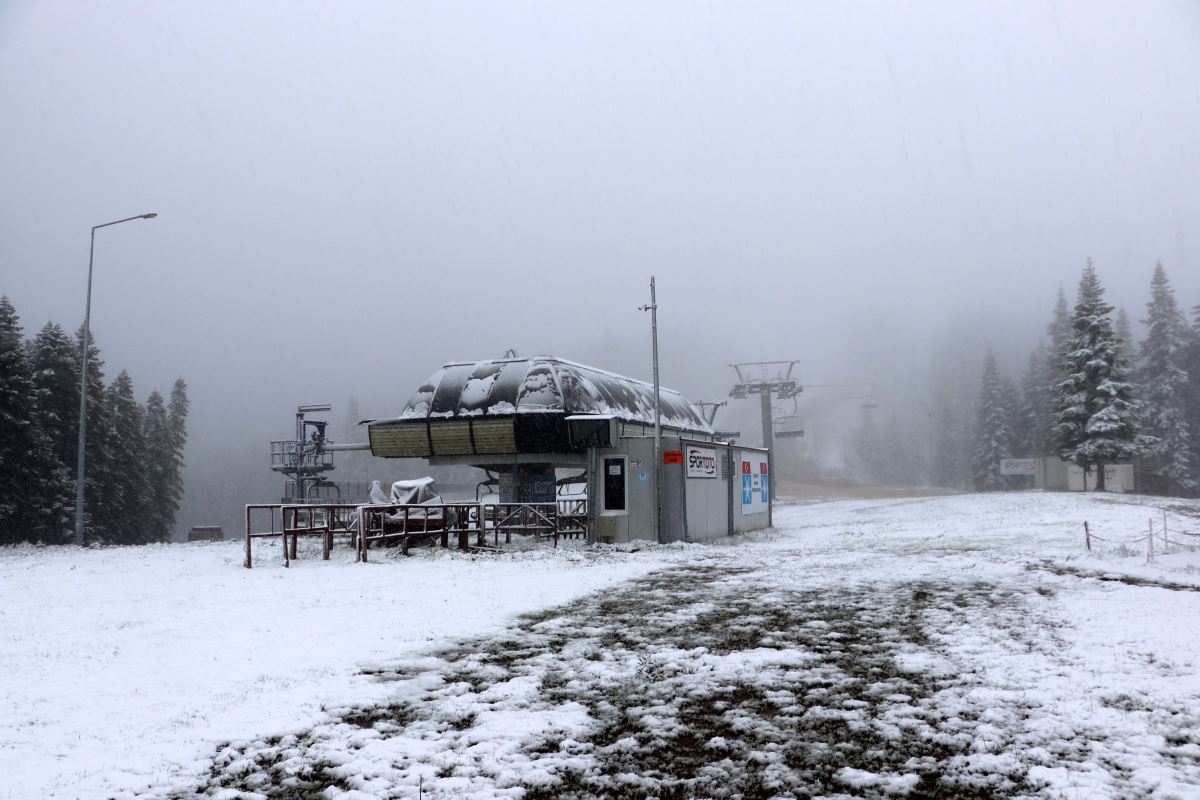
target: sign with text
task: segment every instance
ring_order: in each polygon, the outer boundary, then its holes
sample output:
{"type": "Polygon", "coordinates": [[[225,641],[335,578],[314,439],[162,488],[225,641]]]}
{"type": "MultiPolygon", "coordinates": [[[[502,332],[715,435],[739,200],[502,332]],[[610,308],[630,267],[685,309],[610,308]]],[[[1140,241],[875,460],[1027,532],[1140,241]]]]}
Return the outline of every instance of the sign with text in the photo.
{"type": "Polygon", "coordinates": [[[1036,460],[1031,458],[1003,458],[1000,463],[1000,471],[1001,475],[1035,475],[1036,471],[1036,460]]]}
{"type": "Polygon", "coordinates": [[[687,446],[686,451],[686,473],[688,478],[718,478],[718,470],[717,453],[716,449],[693,446],[687,446]]]}
{"type": "Polygon", "coordinates": [[[663,450],[662,454],[663,464],[684,464],[684,455],[682,450],[663,450]]]}
{"type": "Polygon", "coordinates": [[[767,455],[762,453],[741,452],[739,456],[741,485],[741,512],[744,515],[769,512],[769,484],[767,455]]]}

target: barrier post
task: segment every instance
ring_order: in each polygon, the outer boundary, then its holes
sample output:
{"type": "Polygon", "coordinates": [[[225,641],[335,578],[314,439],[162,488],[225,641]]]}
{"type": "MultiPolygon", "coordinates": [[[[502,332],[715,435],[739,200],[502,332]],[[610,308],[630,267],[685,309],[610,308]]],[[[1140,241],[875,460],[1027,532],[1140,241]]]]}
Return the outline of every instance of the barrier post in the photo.
{"type": "Polygon", "coordinates": [[[1086,548],[1090,553],[1092,549],[1090,533],[1088,523],[1087,521],[1084,521],[1085,536],[1085,540],[1086,548]]]}
{"type": "Polygon", "coordinates": [[[1163,526],[1163,538],[1164,540],[1163,551],[1165,555],[1168,551],[1169,539],[1168,539],[1167,516],[1166,510],[1162,508],[1163,526]]]}
{"type": "Polygon", "coordinates": [[[1148,520],[1149,524],[1147,563],[1153,562],[1154,558],[1154,551],[1153,547],[1154,541],[1152,524],[1152,519],[1148,520]]]}
{"type": "Polygon", "coordinates": [[[245,539],[245,561],[244,566],[249,570],[252,566],[251,535],[251,509],[248,504],[245,510],[246,516],[245,539]]]}

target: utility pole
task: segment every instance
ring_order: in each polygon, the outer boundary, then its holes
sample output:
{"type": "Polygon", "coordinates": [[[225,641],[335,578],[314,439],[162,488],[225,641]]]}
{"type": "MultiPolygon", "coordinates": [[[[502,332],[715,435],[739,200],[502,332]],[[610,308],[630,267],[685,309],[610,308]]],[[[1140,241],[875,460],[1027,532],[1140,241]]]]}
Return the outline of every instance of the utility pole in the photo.
{"type": "Polygon", "coordinates": [[[662,461],[661,413],[657,324],[656,281],[652,275],[650,281],[651,300],[649,305],[643,306],[639,309],[651,311],[652,332],[653,389],[654,393],[654,471],[655,515],[654,519],[655,539],[659,544],[663,543],[661,518],[662,514],[662,482],[661,477],[662,461]]]}

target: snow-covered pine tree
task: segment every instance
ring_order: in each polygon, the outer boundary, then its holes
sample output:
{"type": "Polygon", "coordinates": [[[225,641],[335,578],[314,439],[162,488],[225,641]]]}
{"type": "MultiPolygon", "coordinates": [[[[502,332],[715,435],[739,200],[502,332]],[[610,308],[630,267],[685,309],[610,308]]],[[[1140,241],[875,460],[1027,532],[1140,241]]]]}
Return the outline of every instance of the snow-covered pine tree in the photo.
{"type": "Polygon", "coordinates": [[[1047,364],[1050,374],[1059,375],[1063,370],[1062,359],[1065,354],[1065,349],[1072,338],[1072,317],[1065,291],[1060,285],[1057,294],[1051,321],[1047,327],[1047,334],[1049,341],[1049,354],[1047,364]]]}
{"type": "Polygon", "coordinates": [[[1188,373],[1187,416],[1189,427],[1190,453],[1194,471],[1193,479],[1200,484],[1200,304],[1192,308],[1192,325],[1185,330],[1188,342],[1185,353],[1185,367],[1188,373]]]}
{"type": "Polygon", "coordinates": [[[985,353],[973,441],[972,466],[974,487],[979,491],[994,491],[1007,488],[1007,483],[1000,471],[1001,459],[1012,456],[1012,434],[1010,411],[1014,398],[1009,394],[1015,390],[1010,381],[1006,382],[998,368],[990,346],[985,353]]]}
{"type": "Polygon", "coordinates": [[[1133,337],[1130,321],[1124,307],[1120,306],[1117,310],[1114,327],[1114,332],[1116,344],[1117,362],[1120,367],[1128,372],[1137,359],[1137,349],[1133,337]]]}
{"type": "Polygon", "coordinates": [[[165,403],[161,393],[156,390],[150,394],[146,404],[144,420],[144,438],[146,450],[147,489],[149,498],[145,527],[148,541],[169,541],[174,522],[174,515],[169,506],[169,499],[172,495],[172,478],[175,460],[170,426],[165,403]]]}
{"type": "Polygon", "coordinates": [[[1042,389],[1037,395],[1041,402],[1039,407],[1040,423],[1036,428],[1036,440],[1040,448],[1038,455],[1049,455],[1058,451],[1058,440],[1057,386],[1069,376],[1064,366],[1068,346],[1072,338],[1072,318],[1065,289],[1059,286],[1051,319],[1046,329],[1048,343],[1042,368],[1042,389]]]}
{"type": "Polygon", "coordinates": [[[77,455],[79,396],[78,349],[60,326],[52,322],[46,324],[32,341],[30,347],[34,383],[37,396],[37,412],[39,424],[46,434],[59,461],[70,470],[75,467],[77,455]]]}
{"type": "Polygon", "coordinates": [[[1050,355],[1045,343],[1039,342],[1031,354],[1021,382],[1020,401],[1014,424],[1014,453],[1024,457],[1040,457],[1054,452],[1054,395],[1052,387],[1053,377],[1049,371],[1050,355]]]}
{"type": "Polygon", "coordinates": [[[39,462],[38,432],[33,418],[35,395],[18,315],[7,296],[0,296],[0,544],[9,544],[34,538],[34,512],[38,498],[36,489],[42,466],[39,462]]]}
{"type": "Polygon", "coordinates": [[[1086,476],[1093,466],[1097,471],[1095,486],[1097,491],[1105,491],[1104,465],[1134,456],[1140,450],[1135,437],[1131,388],[1120,365],[1118,348],[1111,318],[1113,307],[1104,302],[1103,289],[1089,258],[1080,281],[1077,300],[1072,319],[1072,336],[1067,345],[1063,365],[1068,377],[1057,386],[1058,434],[1058,449],[1061,456],[1083,467],[1086,476]]]}
{"type": "Polygon", "coordinates": [[[135,544],[147,542],[147,514],[149,503],[149,490],[146,469],[146,448],[144,436],[144,413],[135,396],[132,381],[127,371],[123,370],[105,391],[105,415],[107,423],[105,447],[109,481],[106,485],[103,516],[97,516],[95,528],[104,541],[122,544],[135,544]]]}
{"type": "MultiPolygon", "coordinates": [[[[100,352],[93,335],[89,333],[88,360],[88,405],[86,441],[85,515],[85,540],[89,538],[107,540],[108,533],[92,529],[94,524],[107,518],[107,498],[104,494],[105,490],[114,484],[114,476],[110,473],[105,445],[108,434],[108,425],[105,413],[103,370],[104,362],[100,360],[100,352]]],[[[76,331],[76,376],[81,367],[83,350],[83,331],[82,326],[76,331]]],[[[75,401],[79,400],[78,389],[75,389],[75,401]]],[[[72,446],[73,453],[78,451],[72,446]]]]}
{"type": "MultiPolygon", "coordinates": [[[[170,436],[170,460],[167,478],[167,494],[160,500],[166,504],[168,527],[173,529],[180,503],[184,494],[183,471],[185,462],[184,455],[187,439],[186,423],[189,407],[186,382],[181,377],[173,384],[168,407],[168,425],[170,436]]],[[[166,533],[169,539],[170,531],[166,533]]]]}
{"type": "Polygon", "coordinates": [[[1153,473],[1162,477],[1169,493],[1189,492],[1197,488],[1194,463],[1192,459],[1188,411],[1189,376],[1186,367],[1188,343],[1187,323],[1178,307],[1174,292],[1161,262],[1156,265],[1151,284],[1151,298],[1147,305],[1147,317],[1142,321],[1147,327],[1147,335],[1140,348],[1137,373],[1141,389],[1139,405],[1139,429],[1154,440],[1145,449],[1146,464],[1153,473]]]}
{"type": "Polygon", "coordinates": [[[75,502],[74,489],[77,452],[79,388],[78,353],[69,336],[56,324],[50,321],[27,345],[35,393],[35,423],[41,434],[46,452],[43,459],[46,465],[42,474],[43,485],[38,540],[52,543],[68,541],[71,537],[75,502]]]}

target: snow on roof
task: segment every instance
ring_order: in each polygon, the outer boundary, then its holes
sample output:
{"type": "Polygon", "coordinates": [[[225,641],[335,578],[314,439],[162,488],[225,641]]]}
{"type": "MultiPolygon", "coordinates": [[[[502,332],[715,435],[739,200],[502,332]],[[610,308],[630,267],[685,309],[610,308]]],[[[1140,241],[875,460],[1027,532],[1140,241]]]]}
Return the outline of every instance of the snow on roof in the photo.
{"type": "MultiPolygon", "coordinates": [[[[600,369],[549,356],[448,363],[430,377],[409,400],[397,419],[470,417],[554,412],[569,415],[609,415],[626,421],[654,424],[654,392],[651,384],[600,369]]],[[[673,390],[660,388],[662,425],[686,430],[712,433],[697,407],[673,390]]]]}

